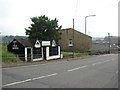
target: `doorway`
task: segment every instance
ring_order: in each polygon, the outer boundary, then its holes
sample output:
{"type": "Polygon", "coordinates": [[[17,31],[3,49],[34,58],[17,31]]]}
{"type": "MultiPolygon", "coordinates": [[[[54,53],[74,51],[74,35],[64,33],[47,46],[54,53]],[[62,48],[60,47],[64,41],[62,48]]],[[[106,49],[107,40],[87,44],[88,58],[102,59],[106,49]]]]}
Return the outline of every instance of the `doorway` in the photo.
{"type": "Polygon", "coordinates": [[[46,47],[43,47],[43,59],[46,60],[46,47]]]}
{"type": "Polygon", "coordinates": [[[27,61],[30,62],[31,60],[31,48],[27,48],[27,61]]]}

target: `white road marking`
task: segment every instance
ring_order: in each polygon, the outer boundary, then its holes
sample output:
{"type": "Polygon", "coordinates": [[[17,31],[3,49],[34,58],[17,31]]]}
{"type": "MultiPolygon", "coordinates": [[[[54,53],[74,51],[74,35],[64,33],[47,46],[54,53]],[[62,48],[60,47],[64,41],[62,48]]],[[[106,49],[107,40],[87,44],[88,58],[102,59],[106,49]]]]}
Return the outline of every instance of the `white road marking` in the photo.
{"type": "Polygon", "coordinates": [[[107,62],[111,60],[105,60],[107,61],[103,61],[103,62],[107,62]]]}
{"type": "Polygon", "coordinates": [[[99,62],[91,64],[94,66],[94,65],[101,64],[103,62],[99,62]]]}
{"type": "Polygon", "coordinates": [[[118,71],[116,71],[116,74],[118,74],[118,71]]]}
{"type": "Polygon", "coordinates": [[[53,76],[58,74],[59,73],[54,73],[52,74],[51,74],[44,76],[34,78],[25,80],[12,83],[4,85],[2,86],[5,87],[18,84],[30,81],[36,80],[47,77],[53,76]]]}
{"type": "Polygon", "coordinates": [[[115,61],[115,59],[110,60],[113,61],[115,61]]]}
{"type": "Polygon", "coordinates": [[[103,56],[111,56],[115,54],[106,54],[104,55],[100,55],[103,56]]]}
{"type": "Polygon", "coordinates": [[[86,66],[78,67],[73,69],[67,70],[68,72],[72,71],[83,68],[87,67],[87,65],[84,65],[86,66]]]}
{"type": "Polygon", "coordinates": [[[100,55],[103,56],[109,56],[111,54],[106,54],[104,55],[100,55]]]}

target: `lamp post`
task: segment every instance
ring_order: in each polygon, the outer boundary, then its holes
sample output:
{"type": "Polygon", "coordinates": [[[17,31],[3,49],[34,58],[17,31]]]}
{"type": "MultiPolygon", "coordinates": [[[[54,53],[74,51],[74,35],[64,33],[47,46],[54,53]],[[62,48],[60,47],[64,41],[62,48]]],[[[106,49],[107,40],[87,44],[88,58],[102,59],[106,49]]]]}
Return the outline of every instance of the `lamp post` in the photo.
{"type": "Polygon", "coordinates": [[[93,17],[97,15],[87,15],[89,16],[85,16],[85,52],[87,50],[87,46],[86,39],[86,35],[87,29],[86,31],[87,27],[86,28],[87,24],[86,26],[87,23],[87,18],[89,17],[93,17]]]}
{"type": "Polygon", "coordinates": [[[86,29],[87,19],[89,17],[93,17],[97,15],[87,15],[89,16],[85,16],[85,34],[86,36],[86,31],[87,27],[86,29]]]}

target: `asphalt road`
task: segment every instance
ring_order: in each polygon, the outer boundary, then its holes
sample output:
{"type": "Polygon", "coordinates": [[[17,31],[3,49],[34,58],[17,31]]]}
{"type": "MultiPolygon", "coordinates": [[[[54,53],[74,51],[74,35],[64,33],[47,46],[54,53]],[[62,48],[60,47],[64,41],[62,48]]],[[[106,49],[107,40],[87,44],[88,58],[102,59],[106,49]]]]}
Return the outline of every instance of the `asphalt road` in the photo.
{"type": "Polygon", "coordinates": [[[45,64],[41,64],[24,66],[15,67],[7,68],[3,68],[2,71],[2,78],[3,88],[118,88],[118,55],[116,54],[108,54],[106,55],[96,56],[88,58],[81,60],[65,61],[49,63],[45,64]]]}

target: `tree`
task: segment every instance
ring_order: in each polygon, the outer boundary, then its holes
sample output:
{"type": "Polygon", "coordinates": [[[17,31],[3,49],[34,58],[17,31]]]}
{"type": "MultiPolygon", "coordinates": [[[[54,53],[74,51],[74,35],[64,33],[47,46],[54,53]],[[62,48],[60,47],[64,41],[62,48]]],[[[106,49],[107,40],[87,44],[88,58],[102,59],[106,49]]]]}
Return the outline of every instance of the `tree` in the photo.
{"type": "Polygon", "coordinates": [[[43,16],[35,17],[31,18],[31,21],[34,23],[30,24],[32,25],[27,28],[29,29],[25,29],[26,31],[26,35],[29,35],[29,39],[33,39],[46,40],[55,40],[57,43],[58,41],[61,37],[61,35],[59,31],[60,31],[62,26],[58,26],[58,20],[56,18],[53,20],[50,19],[44,15],[43,16]]]}

